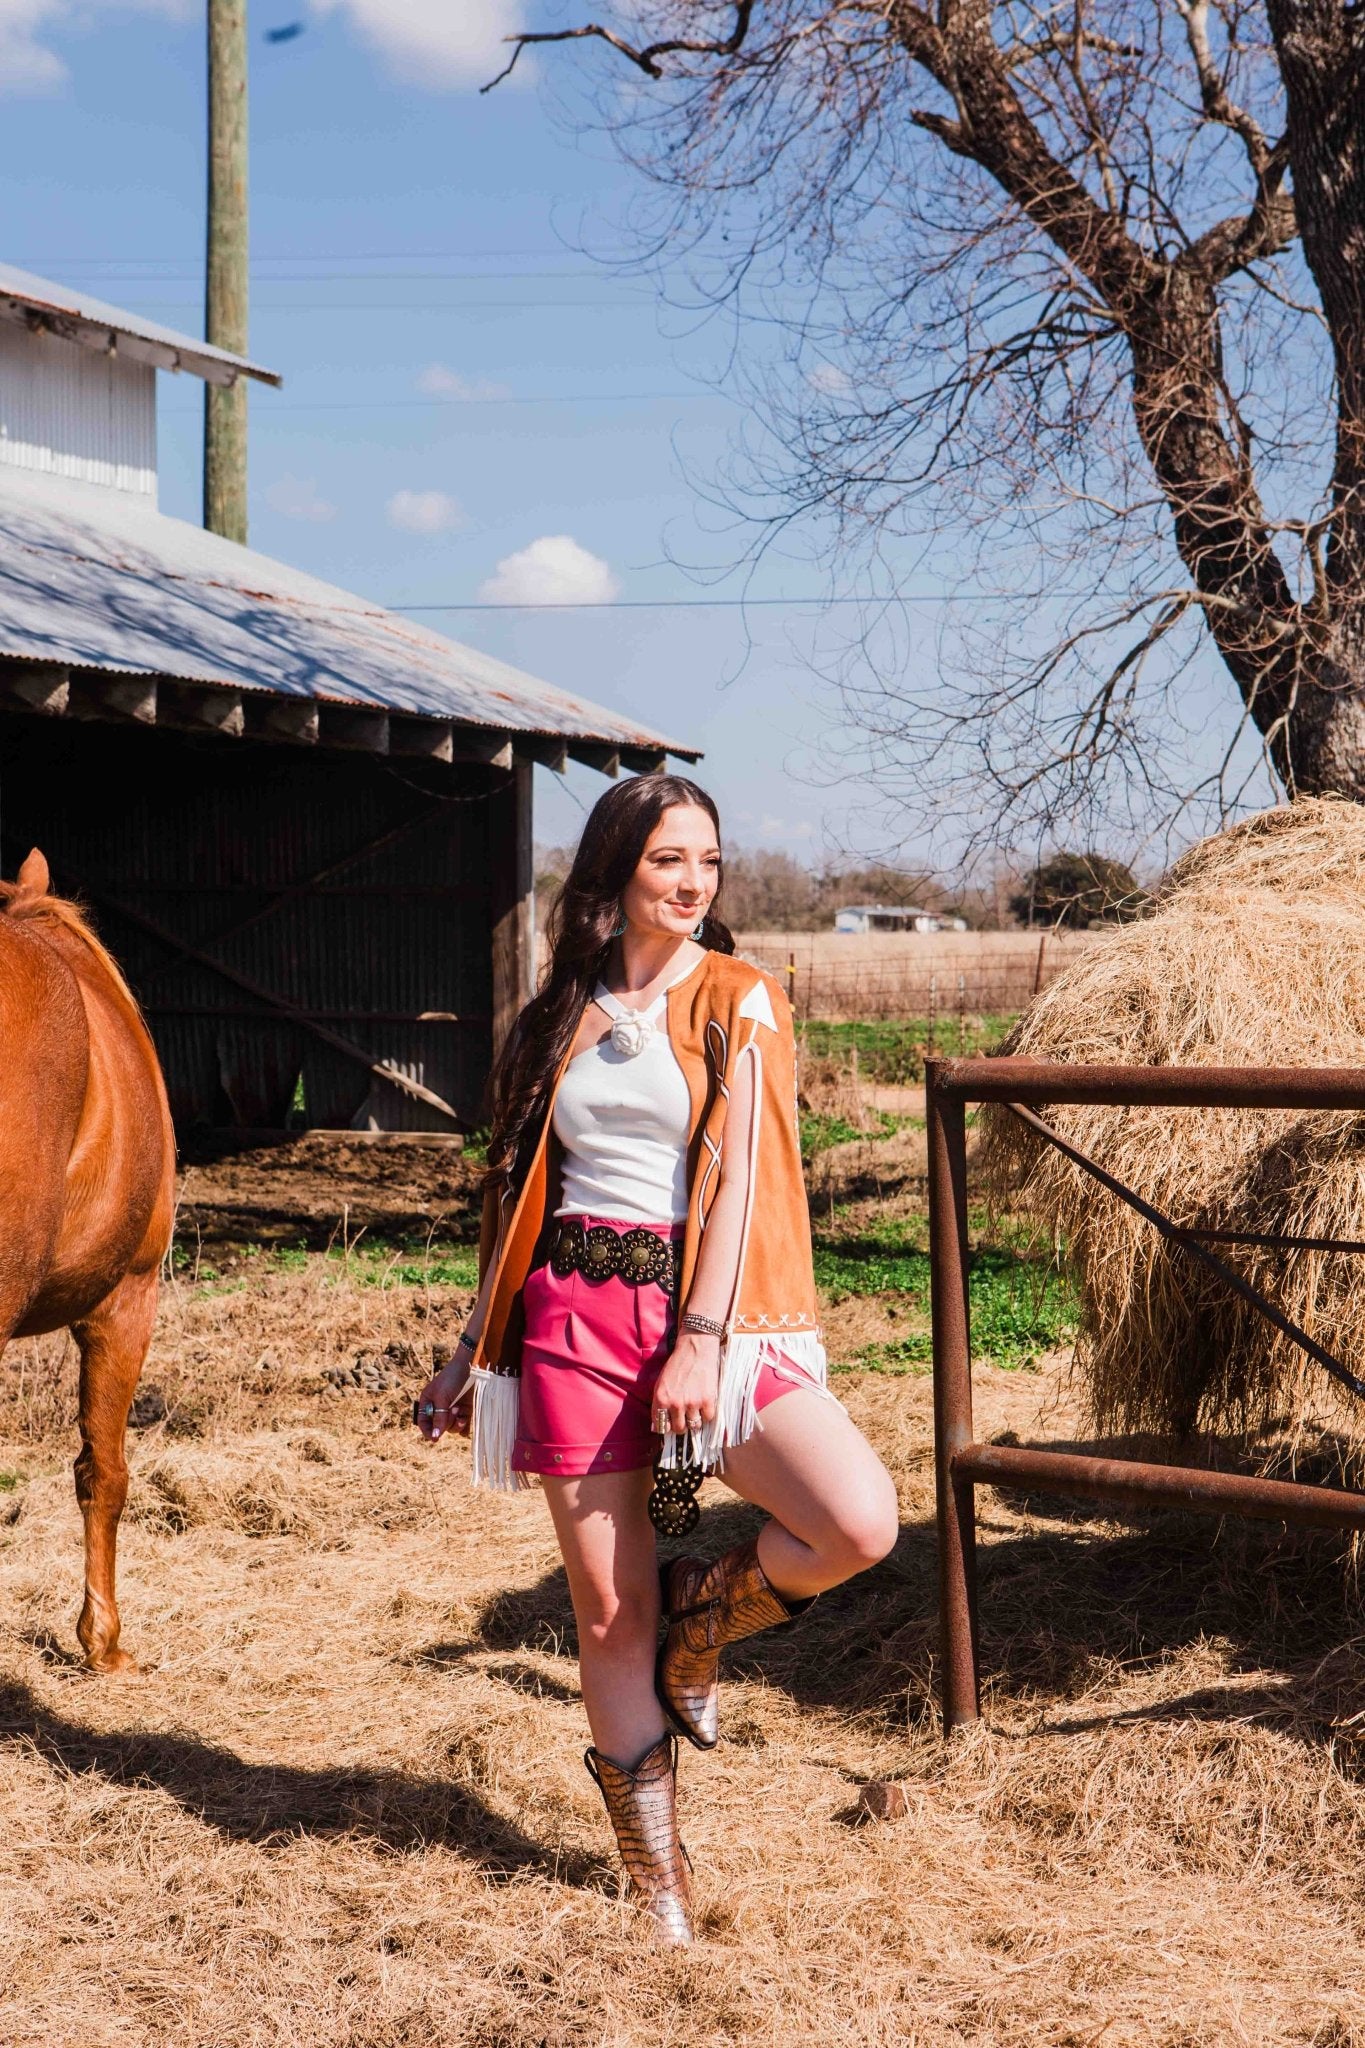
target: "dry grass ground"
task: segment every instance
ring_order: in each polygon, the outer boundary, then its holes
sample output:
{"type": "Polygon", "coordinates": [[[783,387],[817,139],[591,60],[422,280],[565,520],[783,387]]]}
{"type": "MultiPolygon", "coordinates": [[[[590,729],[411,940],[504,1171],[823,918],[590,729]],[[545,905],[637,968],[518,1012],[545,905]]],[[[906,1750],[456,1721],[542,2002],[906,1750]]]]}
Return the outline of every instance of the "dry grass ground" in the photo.
{"type": "MultiPolygon", "coordinates": [[[[983,1655],[991,1686],[981,1732],[946,1751],[935,1721],[930,1401],[924,1374],[845,1374],[837,1386],[897,1476],[904,1529],[893,1557],[789,1631],[756,1640],[730,1666],[720,1751],[683,1757],[683,1803],[707,1940],[685,1957],[652,1952],[615,1894],[604,1814],[585,1772],[571,1613],[540,1496],[490,1501],[468,1490],[463,1446],[422,1450],[403,1423],[408,1391],[329,1393],[322,1368],[392,1345],[411,1376],[462,1308],[459,1289],[372,1286],[357,1262],[233,1258],[225,1249],[249,1199],[286,1220],[289,1167],[264,1159],[190,1177],[201,1272],[169,1288],[148,1376],[166,1412],[136,1433],[121,1582],[126,1638],[144,1669],[122,1682],[85,1678],[72,1656],[80,1541],[69,1476],[70,1359],[56,1339],[14,1348],[5,1367],[0,1444],[0,2043],[18,2048],[642,2048],[835,2043],[978,2048],[1344,2048],[1365,2043],[1365,1639],[1330,1551],[1165,1516],[1139,1524],[983,1492],[983,1655]],[[870,1779],[903,1787],[901,1818],[858,1825],[858,1790],[870,1779]]],[[[1056,1358],[1036,1372],[979,1371],[984,1433],[1075,1434],[1056,1358]]],[[[831,1318],[837,1352],[847,1358],[894,1302],[857,1300],[831,1318]]],[[[750,1522],[711,1485],[700,1541],[719,1550],[750,1522]]]]}

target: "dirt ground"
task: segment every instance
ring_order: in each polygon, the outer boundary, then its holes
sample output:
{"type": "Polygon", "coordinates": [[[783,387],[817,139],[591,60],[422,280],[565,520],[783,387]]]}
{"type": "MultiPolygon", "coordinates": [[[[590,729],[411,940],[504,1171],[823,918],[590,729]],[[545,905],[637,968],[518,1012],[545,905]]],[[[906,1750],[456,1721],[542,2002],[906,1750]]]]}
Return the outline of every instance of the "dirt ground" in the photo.
{"type": "MultiPolygon", "coordinates": [[[[464,1446],[421,1447],[404,1421],[414,1383],[468,1301],[456,1288],[370,1286],[335,1257],[285,1265],[248,1243],[336,1244],[339,1223],[427,1231],[469,1211],[470,1171],[451,1149],[312,1145],[187,1170],[180,1229],[220,1276],[208,1285],[185,1264],[167,1287],[133,1459],[119,1591],[138,1676],[89,1679],[73,1654],[81,1548],[69,1470],[72,1358],[59,1337],[11,1348],[0,1394],[0,2043],[12,2048],[632,2048],[848,2043],[916,2048],[1362,2048],[1365,2043],[1365,1631],[1331,1546],[1169,1516],[1127,1519],[982,1491],[982,1628],[987,1710],[979,1731],[945,1747],[936,1720],[930,1385],[925,1375],[842,1374],[835,1386],[897,1477],[903,1532],[892,1558],[793,1626],[730,1653],[719,1751],[683,1756],[681,1801],[706,1940],[686,1956],[651,1951],[617,1895],[605,1818],[586,1771],[570,1606],[540,1495],[490,1499],[470,1491],[464,1446]],[[869,1780],[898,1786],[898,1818],[868,1820],[858,1802],[869,1780]],[[325,1373],[360,1358],[389,1362],[370,1384],[337,1391],[325,1373]]],[[[1059,1358],[1035,1372],[978,1372],[981,1433],[1057,1441],[1076,1436],[1059,1358]]],[[[712,1483],[697,1545],[718,1552],[753,1522],[712,1483]]],[[[895,1304],[860,1301],[831,1320],[836,1359],[895,1304]]]]}

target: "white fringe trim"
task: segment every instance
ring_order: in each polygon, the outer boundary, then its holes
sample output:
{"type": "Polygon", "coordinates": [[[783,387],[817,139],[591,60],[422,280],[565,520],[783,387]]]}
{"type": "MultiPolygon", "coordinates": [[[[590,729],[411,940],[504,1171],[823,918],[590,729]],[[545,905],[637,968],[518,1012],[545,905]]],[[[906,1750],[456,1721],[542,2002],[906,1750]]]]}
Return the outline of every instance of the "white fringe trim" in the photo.
{"type": "Polygon", "coordinates": [[[519,1376],[496,1373],[478,1366],[470,1374],[475,1387],[471,1439],[473,1484],[497,1491],[517,1491],[532,1485],[529,1475],[512,1470],[511,1461],[519,1424],[519,1376]]]}
{"type": "Polygon", "coordinates": [[[663,1469],[694,1465],[723,1471],[725,1448],[745,1442],[762,1425],[755,1403],[759,1375],[765,1362],[780,1376],[833,1400],[827,1386],[827,1362],[824,1344],[814,1331],[777,1335],[746,1333],[731,1334],[723,1347],[715,1421],[697,1431],[665,1434],[659,1461],[663,1469]]]}

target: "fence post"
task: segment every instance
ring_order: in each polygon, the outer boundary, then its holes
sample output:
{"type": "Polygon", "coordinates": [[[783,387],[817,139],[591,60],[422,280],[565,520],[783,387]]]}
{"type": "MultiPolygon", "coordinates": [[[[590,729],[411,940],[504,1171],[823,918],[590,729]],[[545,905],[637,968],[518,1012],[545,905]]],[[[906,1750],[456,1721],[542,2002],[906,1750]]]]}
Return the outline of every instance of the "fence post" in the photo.
{"type": "Polygon", "coordinates": [[[928,1061],[934,1058],[936,1049],[937,993],[937,973],[931,973],[929,995],[928,1033],[926,1052],[926,1084],[928,1061]]]}
{"type": "Polygon", "coordinates": [[[786,969],[787,979],[787,992],[794,1014],[796,1010],[796,961],[794,952],[789,952],[786,969]]]}
{"type": "Polygon", "coordinates": [[[1045,929],[1040,937],[1033,987],[1033,995],[1037,996],[1043,985],[1043,978],[1047,933],[1045,929]]]}
{"type": "Polygon", "coordinates": [[[926,1064],[926,1085],[936,1486],[943,1720],[945,1733],[979,1719],[974,1483],[954,1475],[950,1460],[973,1441],[966,1199],[965,1106],[940,1092],[940,1061],[926,1064]]]}

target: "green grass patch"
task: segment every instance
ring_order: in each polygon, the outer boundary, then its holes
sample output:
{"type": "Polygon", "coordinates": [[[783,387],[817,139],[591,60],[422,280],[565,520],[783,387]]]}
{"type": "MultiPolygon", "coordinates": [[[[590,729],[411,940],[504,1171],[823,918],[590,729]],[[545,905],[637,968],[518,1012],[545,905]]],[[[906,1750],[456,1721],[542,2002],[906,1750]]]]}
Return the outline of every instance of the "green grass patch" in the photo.
{"type": "Polygon", "coordinates": [[[850,1065],[856,1051],[860,1076],[867,1081],[889,1085],[918,1085],[923,1082],[925,1056],[974,1056],[996,1051],[1016,1019],[1014,1012],[960,1016],[946,1009],[934,1017],[838,1022],[811,1019],[799,1027],[801,1051],[809,1056],[850,1065]]]}
{"type": "Polygon", "coordinates": [[[16,1491],[22,1482],[21,1475],[13,1471],[0,1470],[0,1493],[16,1491]]]}
{"type": "Polygon", "coordinates": [[[837,1115],[824,1115],[803,1111],[800,1116],[801,1158],[806,1165],[820,1153],[836,1145],[857,1140],[878,1142],[890,1137],[906,1120],[887,1112],[871,1112],[865,1126],[856,1125],[837,1115]]]}
{"type": "Polygon", "coordinates": [[[277,1248],[272,1255],[277,1266],[286,1271],[305,1271],[313,1261],[323,1261],[328,1279],[345,1279],[362,1286],[397,1287],[453,1286],[472,1289],[478,1285],[478,1248],[441,1241],[396,1244],[364,1237],[347,1247],[334,1245],[324,1252],[313,1252],[302,1246],[277,1248]]]}
{"type": "Polygon", "coordinates": [[[902,1376],[927,1373],[932,1367],[932,1341],[928,1332],[913,1334],[902,1339],[867,1345],[846,1365],[830,1367],[833,1373],[857,1370],[877,1372],[891,1376],[902,1376]]]}
{"type": "MultiPolygon", "coordinates": [[[[1069,1341],[1076,1328],[1077,1304],[1069,1283],[1050,1257],[1038,1254],[1024,1227],[1000,1221],[990,1226],[984,1214],[974,1213],[969,1222],[972,1236],[969,1293],[973,1354],[1007,1368],[1025,1367],[1043,1353],[1069,1341]]],[[[814,1248],[815,1276],[821,1292],[834,1303],[852,1296],[897,1295],[899,1305],[928,1319],[930,1308],[930,1275],[926,1218],[878,1218],[853,1237],[818,1233],[814,1248]]],[[[867,1347],[853,1363],[871,1371],[910,1371],[932,1361],[932,1348],[926,1331],[867,1347]]]]}

